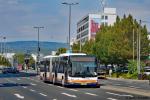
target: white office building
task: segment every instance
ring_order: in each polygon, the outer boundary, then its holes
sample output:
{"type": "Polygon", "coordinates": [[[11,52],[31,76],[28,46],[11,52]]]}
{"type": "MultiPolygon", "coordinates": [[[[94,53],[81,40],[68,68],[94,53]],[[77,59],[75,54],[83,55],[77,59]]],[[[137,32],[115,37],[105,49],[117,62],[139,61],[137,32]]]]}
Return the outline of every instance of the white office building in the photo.
{"type": "Polygon", "coordinates": [[[76,42],[81,42],[81,44],[84,44],[86,40],[87,41],[93,39],[95,39],[96,33],[97,31],[101,29],[101,25],[103,24],[104,25],[113,25],[116,21],[116,8],[104,8],[104,13],[101,13],[89,14],[85,16],[80,20],[78,21],[77,25],[77,29],[76,42]]]}

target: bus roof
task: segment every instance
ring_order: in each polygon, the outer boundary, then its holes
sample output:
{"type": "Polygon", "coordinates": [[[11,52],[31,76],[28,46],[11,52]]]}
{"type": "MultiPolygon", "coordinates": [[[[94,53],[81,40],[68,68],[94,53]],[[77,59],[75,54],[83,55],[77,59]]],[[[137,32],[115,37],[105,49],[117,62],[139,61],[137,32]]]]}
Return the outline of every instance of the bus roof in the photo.
{"type": "Polygon", "coordinates": [[[57,56],[52,55],[48,55],[43,57],[45,59],[55,57],[59,57],[57,56]]]}
{"type": "Polygon", "coordinates": [[[87,55],[84,53],[64,53],[59,55],[60,56],[68,56],[81,55],[87,55]]]}

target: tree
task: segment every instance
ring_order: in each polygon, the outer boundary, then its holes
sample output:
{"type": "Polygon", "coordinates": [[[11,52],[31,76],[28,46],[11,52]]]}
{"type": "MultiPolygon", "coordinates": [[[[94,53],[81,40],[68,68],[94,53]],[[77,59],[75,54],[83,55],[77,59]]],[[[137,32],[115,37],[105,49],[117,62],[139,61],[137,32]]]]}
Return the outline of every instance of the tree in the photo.
{"type": "MultiPolygon", "coordinates": [[[[18,62],[18,64],[24,64],[25,62],[25,54],[21,53],[18,53],[14,55],[14,60],[15,58],[18,62]]],[[[32,56],[30,54],[29,57],[29,64],[27,65],[32,66],[30,65],[35,64],[35,62],[32,56]]]]}
{"type": "Polygon", "coordinates": [[[58,55],[62,53],[66,53],[67,49],[65,48],[59,48],[57,51],[56,55],[58,55]]]}
{"type": "Polygon", "coordinates": [[[86,41],[84,45],[82,47],[82,52],[86,53],[87,54],[93,54],[94,49],[93,51],[95,44],[94,40],[89,40],[91,41],[86,41]]]}
{"type": "Polygon", "coordinates": [[[0,55],[0,65],[7,66],[11,66],[11,64],[8,59],[7,59],[4,57],[0,55]]]}
{"type": "Polygon", "coordinates": [[[79,52],[80,52],[80,43],[74,43],[72,47],[72,51],[76,53],[79,52]]]}

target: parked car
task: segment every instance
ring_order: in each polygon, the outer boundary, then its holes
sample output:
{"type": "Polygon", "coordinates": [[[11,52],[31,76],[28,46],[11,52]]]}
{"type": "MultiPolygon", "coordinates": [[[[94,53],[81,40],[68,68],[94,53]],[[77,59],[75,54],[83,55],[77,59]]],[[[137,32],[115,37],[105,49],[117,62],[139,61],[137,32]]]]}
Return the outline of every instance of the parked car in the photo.
{"type": "Polygon", "coordinates": [[[148,75],[146,76],[150,75],[150,66],[146,66],[148,67],[144,67],[144,74],[148,75]]]}
{"type": "Polygon", "coordinates": [[[16,67],[12,67],[12,69],[11,73],[19,73],[19,71],[16,67]]]}
{"type": "Polygon", "coordinates": [[[3,74],[12,73],[19,73],[19,69],[18,71],[17,68],[11,67],[6,67],[8,68],[3,68],[2,71],[3,74]]]}
{"type": "Polygon", "coordinates": [[[9,67],[5,68],[3,68],[2,71],[3,74],[6,74],[11,72],[11,68],[9,67]]]}

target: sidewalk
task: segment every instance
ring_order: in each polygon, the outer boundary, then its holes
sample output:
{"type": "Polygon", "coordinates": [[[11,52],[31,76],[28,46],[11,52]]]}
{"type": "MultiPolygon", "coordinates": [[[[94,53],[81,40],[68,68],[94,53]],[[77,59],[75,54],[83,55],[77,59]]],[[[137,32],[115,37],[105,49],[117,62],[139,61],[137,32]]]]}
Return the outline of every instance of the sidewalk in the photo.
{"type": "Polygon", "coordinates": [[[108,85],[101,86],[102,89],[111,90],[116,91],[129,93],[139,95],[146,96],[150,96],[150,92],[149,87],[150,89],[149,80],[141,80],[131,79],[117,78],[107,77],[106,82],[108,82],[108,84],[106,83],[108,85]],[[113,84],[120,84],[118,85],[112,85],[112,82],[110,85],[109,82],[111,82],[112,79],[113,84]],[[147,87],[143,87],[145,88],[141,87],[141,85],[144,86],[149,86],[146,88],[147,87]],[[132,86],[134,87],[129,87],[132,86]],[[124,83],[126,84],[123,84],[124,83]],[[127,86],[128,85],[130,86],[127,86]]]}
{"type": "Polygon", "coordinates": [[[116,91],[129,93],[137,95],[146,96],[150,97],[150,91],[141,89],[135,89],[126,87],[114,86],[106,85],[108,86],[101,86],[100,88],[107,90],[111,90],[116,91]]]}
{"type": "Polygon", "coordinates": [[[131,82],[135,82],[144,83],[148,83],[149,85],[149,80],[142,80],[130,79],[118,78],[108,77],[105,79],[115,80],[126,81],[131,82]]]}

